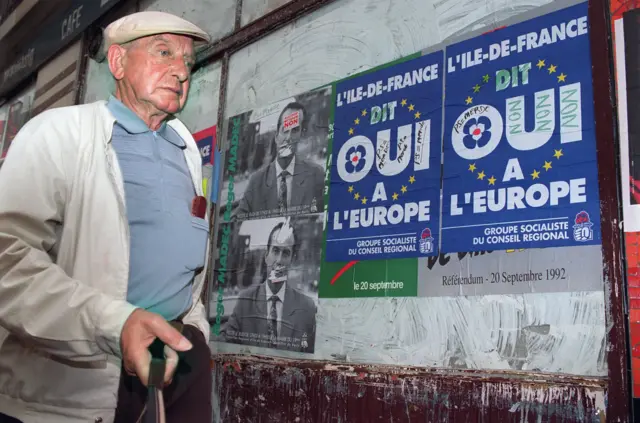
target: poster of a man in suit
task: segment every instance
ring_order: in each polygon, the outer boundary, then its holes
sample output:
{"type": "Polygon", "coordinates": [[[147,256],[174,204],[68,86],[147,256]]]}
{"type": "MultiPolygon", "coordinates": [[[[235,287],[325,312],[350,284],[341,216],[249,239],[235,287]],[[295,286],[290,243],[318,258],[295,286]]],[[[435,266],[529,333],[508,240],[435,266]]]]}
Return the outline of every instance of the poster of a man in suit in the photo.
{"type": "MultiPolygon", "coordinates": [[[[311,235],[312,240],[322,230],[319,215],[294,222],[295,218],[271,219],[249,222],[262,225],[266,229],[268,223],[278,222],[269,231],[259,266],[255,273],[257,282],[242,290],[233,298],[235,304],[229,304],[231,312],[222,328],[220,341],[269,348],[309,353],[314,353],[316,324],[316,304],[311,295],[317,296],[317,275],[309,275],[299,274],[306,268],[312,269],[319,266],[320,254],[320,243],[309,244],[308,239],[303,235],[311,235]]],[[[253,243],[242,236],[236,236],[235,240],[244,246],[253,243]]],[[[231,284],[239,282],[230,280],[231,284]]],[[[253,242],[261,243],[266,240],[253,242]]]]}
{"type": "MultiPolygon", "coordinates": [[[[324,88],[306,93],[242,114],[231,119],[241,119],[241,129],[233,185],[234,199],[230,216],[235,220],[260,219],[281,216],[289,216],[324,212],[323,194],[329,123],[331,88],[324,88]]],[[[230,172],[225,169],[221,198],[225,198],[229,186],[230,172]]],[[[220,213],[225,214],[227,205],[223,200],[220,213]]],[[[230,132],[233,125],[227,125],[230,132]]]]}

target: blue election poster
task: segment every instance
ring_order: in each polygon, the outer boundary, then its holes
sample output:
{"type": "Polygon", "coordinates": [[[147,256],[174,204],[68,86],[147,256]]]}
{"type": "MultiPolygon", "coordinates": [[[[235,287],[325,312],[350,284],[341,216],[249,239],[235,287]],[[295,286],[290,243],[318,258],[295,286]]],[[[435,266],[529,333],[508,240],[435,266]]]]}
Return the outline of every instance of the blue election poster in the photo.
{"type": "Polygon", "coordinates": [[[361,75],[337,84],[327,226],[326,261],[346,261],[417,257],[438,254],[441,171],[441,138],[443,53],[439,51],[361,75]]]}
{"type": "Polygon", "coordinates": [[[551,247],[597,244],[601,242],[589,31],[586,2],[532,20],[453,45],[446,49],[446,81],[441,248],[443,253],[551,247]]]}

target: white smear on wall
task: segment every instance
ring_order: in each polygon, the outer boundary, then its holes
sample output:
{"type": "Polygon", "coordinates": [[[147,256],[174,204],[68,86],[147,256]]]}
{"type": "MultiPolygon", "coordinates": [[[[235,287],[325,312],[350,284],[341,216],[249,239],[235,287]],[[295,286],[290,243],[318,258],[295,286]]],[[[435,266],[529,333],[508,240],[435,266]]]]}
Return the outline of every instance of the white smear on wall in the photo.
{"type": "Polygon", "coordinates": [[[228,344],[212,344],[213,352],[246,352],[294,358],[310,358],[324,360],[343,360],[360,363],[412,365],[430,367],[558,372],[578,375],[603,376],[607,374],[606,367],[600,356],[605,337],[604,292],[543,294],[501,295],[477,297],[391,298],[367,299],[320,299],[318,307],[316,349],[314,356],[228,344]]]}
{"type": "Polygon", "coordinates": [[[293,0],[243,0],[242,5],[241,25],[244,26],[272,11],[283,6],[292,1],[293,0]]]}
{"type": "Polygon", "coordinates": [[[220,62],[215,62],[200,69],[192,75],[188,98],[184,108],[177,116],[188,127],[192,133],[205,129],[216,124],[217,122],[219,103],[219,94],[221,75],[221,66],[220,62]]]}
{"type": "Polygon", "coordinates": [[[183,18],[195,24],[208,33],[213,41],[216,41],[232,32],[235,24],[236,4],[236,0],[140,0],[140,10],[160,11],[174,14],[183,18]]]}
{"type": "Polygon", "coordinates": [[[455,35],[481,28],[492,29],[497,22],[550,2],[546,0],[486,0],[482,2],[470,0],[445,0],[433,1],[411,0],[339,0],[331,3],[233,54],[230,63],[228,90],[229,95],[225,116],[229,117],[248,110],[267,105],[284,98],[310,90],[334,81],[434,46],[455,35]]]}

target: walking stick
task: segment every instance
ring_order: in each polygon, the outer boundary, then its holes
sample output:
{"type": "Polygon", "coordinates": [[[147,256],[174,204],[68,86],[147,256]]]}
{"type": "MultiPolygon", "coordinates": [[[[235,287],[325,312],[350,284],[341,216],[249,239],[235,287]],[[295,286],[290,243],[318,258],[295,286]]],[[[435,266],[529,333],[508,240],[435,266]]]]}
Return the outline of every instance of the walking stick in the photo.
{"type": "Polygon", "coordinates": [[[160,339],[156,338],[149,348],[152,357],[150,365],[147,402],[138,423],[166,423],[163,394],[164,378],[166,363],[164,355],[164,344],[160,339]]]}

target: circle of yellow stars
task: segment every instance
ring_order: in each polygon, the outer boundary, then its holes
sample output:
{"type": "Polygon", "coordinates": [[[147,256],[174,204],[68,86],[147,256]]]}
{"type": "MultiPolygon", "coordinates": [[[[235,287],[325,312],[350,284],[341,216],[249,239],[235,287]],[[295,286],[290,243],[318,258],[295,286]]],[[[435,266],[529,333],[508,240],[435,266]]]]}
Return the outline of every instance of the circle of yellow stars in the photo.
{"type": "MultiPolygon", "coordinates": [[[[546,59],[539,59],[536,65],[538,70],[546,69],[549,75],[557,73],[557,65],[552,64],[546,65],[546,59]]],[[[477,179],[482,180],[486,180],[490,185],[494,185],[497,180],[493,175],[488,178],[483,169],[477,173],[477,179]]],[[[479,93],[483,86],[487,84],[491,79],[490,74],[485,74],[482,79],[482,85],[477,84],[472,88],[474,93],[479,93]]],[[[544,164],[540,167],[547,173],[553,166],[553,159],[550,161],[544,161],[544,164]]],[[[560,74],[556,76],[558,83],[566,83],[567,76],[563,71],[560,74]]],[[[559,160],[564,155],[562,149],[554,150],[553,158],[559,160]]],[[[533,180],[539,179],[541,172],[536,169],[534,169],[530,175],[533,180]]],[[[473,173],[475,173],[477,169],[476,163],[469,164],[468,170],[473,173]]],[[[470,106],[473,102],[473,97],[468,96],[464,103],[470,106]]]]}
{"type": "MultiPolygon", "coordinates": [[[[489,185],[495,185],[497,180],[493,174],[487,178],[487,175],[484,170],[477,171],[479,170],[475,162],[469,165],[468,170],[476,175],[478,180],[486,180],[489,185]]],[[[550,161],[545,161],[543,166],[541,168],[546,172],[553,168],[553,159],[550,161]]],[[[564,154],[562,149],[554,149],[554,153],[553,158],[559,160],[564,154]]],[[[530,175],[533,181],[540,178],[541,171],[534,169],[532,173],[530,175]]]]}
{"type": "MultiPolygon", "coordinates": [[[[391,195],[393,201],[397,201],[401,195],[408,193],[408,186],[415,183],[416,179],[414,175],[411,175],[408,180],[408,185],[401,185],[399,192],[401,193],[395,192],[391,195]]],[[[408,99],[401,99],[400,106],[406,109],[413,114],[414,119],[419,119],[422,115],[420,111],[416,110],[414,104],[408,103],[408,99]]],[[[369,199],[357,192],[354,186],[350,185],[348,188],[348,192],[352,195],[354,200],[359,201],[364,205],[368,204],[369,199]]],[[[361,116],[354,119],[353,123],[354,125],[348,131],[348,133],[351,137],[355,134],[357,126],[361,123],[360,117],[365,118],[368,114],[367,108],[361,111],[361,116]]]]}

